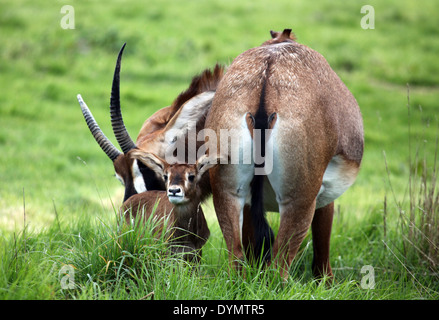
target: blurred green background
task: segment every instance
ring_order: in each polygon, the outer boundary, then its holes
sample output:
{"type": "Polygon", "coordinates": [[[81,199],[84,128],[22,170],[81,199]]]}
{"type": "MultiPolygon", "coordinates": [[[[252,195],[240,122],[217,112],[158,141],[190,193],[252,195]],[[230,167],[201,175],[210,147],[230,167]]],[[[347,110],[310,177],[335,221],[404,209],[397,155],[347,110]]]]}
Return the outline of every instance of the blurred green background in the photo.
{"type": "MultiPolygon", "coordinates": [[[[193,0],[129,1],[60,1],[0,0],[0,266],[0,296],[6,299],[108,299],[143,298],[152,291],[157,299],[434,299],[438,297],[439,198],[437,188],[428,195],[418,177],[424,175],[434,188],[438,177],[433,174],[438,129],[439,93],[439,2],[427,0],[357,1],[233,0],[197,1],[193,0]],[[187,88],[193,76],[218,63],[229,65],[237,55],[270,39],[270,30],[280,31],[290,27],[301,42],[322,54],[356,97],[363,114],[365,133],[365,151],[362,168],[355,184],[337,201],[331,244],[331,263],[339,282],[329,288],[312,281],[311,269],[312,249],[310,237],[306,238],[292,268],[288,284],[284,286],[265,274],[262,280],[230,276],[224,242],[210,201],[203,206],[212,234],[203,251],[203,261],[198,275],[188,268],[176,273],[172,264],[149,271],[142,252],[149,252],[139,239],[140,253],[120,246],[114,216],[122,200],[124,189],[115,178],[112,163],[99,148],[88,130],[76,99],[81,93],[102,129],[114,143],[109,112],[110,88],[118,49],[127,41],[121,75],[122,112],[128,130],[134,140],[145,119],[160,108],[169,105],[178,94],[187,88]],[[78,291],[62,291],[59,284],[59,271],[66,263],[77,268],[78,291]],[[375,290],[364,290],[359,284],[365,264],[375,267],[376,285],[375,290]],[[366,15],[360,11],[365,4],[374,8],[374,29],[363,29],[361,23],[366,15]],[[124,262],[127,252],[140,261],[140,269],[132,268],[124,262]],[[63,23],[74,24],[74,29],[65,29],[63,23]],[[66,4],[75,11],[61,11],[66,4]],[[149,279],[142,272],[155,275],[149,279]]],[[[278,213],[270,213],[268,218],[276,231],[278,223],[278,213]]]]}
{"type": "Polygon", "coordinates": [[[366,147],[363,166],[356,183],[338,202],[342,210],[360,217],[381,206],[388,184],[383,152],[385,151],[392,179],[398,195],[404,196],[409,171],[407,83],[410,91],[412,134],[421,136],[426,150],[433,150],[436,133],[439,90],[439,28],[437,22],[439,3],[435,1],[305,1],[282,0],[278,1],[193,1],[52,1],[0,0],[0,229],[11,230],[23,227],[23,201],[29,227],[42,228],[55,219],[55,208],[60,216],[74,218],[80,211],[90,216],[105,214],[120,204],[123,188],[113,176],[112,163],[99,148],[88,131],[75,96],[81,93],[105,133],[115,142],[110,125],[108,108],[111,82],[117,52],[123,43],[127,42],[122,68],[121,83],[122,110],[128,131],[135,139],[144,120],[159,108],[169,105],[179,92],[185,89],[194,75],[218,62],[227,65],[240,53],[267,40],[270,30],[293,29],[299,41],[323,54],[357,99],[364,117],[366,147]],[[363,29],[361,7],[366,4],[372,5],[375,11],[375,29],[363,29]],[[60,11],[65,4],[74,8],[74,29],[63,29],[61,23],[66,14],[60,11]]]}

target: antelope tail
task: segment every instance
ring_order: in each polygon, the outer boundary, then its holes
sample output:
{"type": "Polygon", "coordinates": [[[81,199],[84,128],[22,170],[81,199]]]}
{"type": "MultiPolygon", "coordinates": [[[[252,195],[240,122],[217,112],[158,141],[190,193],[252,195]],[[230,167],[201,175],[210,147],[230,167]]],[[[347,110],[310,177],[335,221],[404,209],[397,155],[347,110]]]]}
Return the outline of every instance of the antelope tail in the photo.
{"type": "MultiPolygon", "coordinates": [[[[259,263],[260,262],[264,263],[271,259],[271,251],[274,240],[274,234],[266,219],[266,213],[264,207],[264,175],[257,175],[255,174],[251,183],[251,202],[250,209],[251,219],[253,227],[254,241],[252,249],[253,258],[259,263]]],[[[247,115],[252,119],[254,129],[261,131],[261,138],[259,142],[254,140],[254,147],[260,149],[255,151],[260,153],[261,157],[265,158],[265,137],[266,129],[268,129],[270,120],[273,116],[268,117],[265,107],[265,84],[262,90],[259,107],[254,117],[250,114],[247,115]]],[[[255,164],[255,167],[264,167],[264,163],[260,164],[255,164]]]]}

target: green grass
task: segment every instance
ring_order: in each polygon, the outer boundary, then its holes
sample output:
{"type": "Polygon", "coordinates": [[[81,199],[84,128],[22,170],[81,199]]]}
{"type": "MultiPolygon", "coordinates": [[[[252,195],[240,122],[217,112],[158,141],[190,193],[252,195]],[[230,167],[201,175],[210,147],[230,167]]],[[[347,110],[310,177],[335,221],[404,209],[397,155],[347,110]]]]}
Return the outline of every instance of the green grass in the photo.
{"type": "MultiPolygon", "coordinates": [[[[437,188],[428,193],[436,182],[434,170],[439,106],[439,30],[437,26],[438,4],[433,1],[368,1],[375,9],[375,30],[361,29],[361,1],[249,1],[160,1],[147,4],[123,1],[71,3],[75,9],[75,30],[65,30],[60,27],[62,2],[0,0],[0,223],[0,299],[231,299],[439,299],[438,236],[428,225],[438,228],[437,188]],[[192,76],[217,62],[228,64],[240,53],[269,39],[269,29],[280,30],[291,27],[301,42],[322,53],[354,94],[362,110],[365,129],[365,154],[361,172],[354,186],[337,201],[331,244],[331,261],[337,281],[333,286],[319,284],[311,276],[312,238],[306,237],[286,284],[279,280],[275,269],[260,270],[245,266],[246,278],[230,271],[224,241],[210,201],[204,207],[212,235],[204,248],[201,264],[195,267],[164,254],[166,241],[149,243],[138,229],[120,233],[115,213],[123,195],[123,189],[114,177],[112,164],[98,147],[87,129],[75,96],[81,92],[105,133],[114,141],[109,120],[109,94],[116,55],[122,44],[127,41],[122,70],[121,92],[124,121],[134,139],[145,118],[160,108],[168,105],[189,83],[192,76]],[[75,289],[61,290],[59,271],[65,264],[75,267],[75,289]],[[371,264],[375,271],[375,289],[363,289],[361,267],[371,264]]],[[[276,229],[279,214],[269,213],[269,219],[276,229]]]]}

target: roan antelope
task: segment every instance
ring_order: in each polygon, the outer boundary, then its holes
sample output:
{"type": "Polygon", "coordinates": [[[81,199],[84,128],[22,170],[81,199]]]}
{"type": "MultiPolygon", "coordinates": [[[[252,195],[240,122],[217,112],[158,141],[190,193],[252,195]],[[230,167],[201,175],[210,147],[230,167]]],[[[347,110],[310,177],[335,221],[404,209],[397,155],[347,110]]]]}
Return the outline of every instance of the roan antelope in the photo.
{"type": "MultiPolygon", "coordinates": [[[[112,160],[117,177],[125,187],[124,201],[136,194],[149,190],[164,190],[165,186],[153,171],[131,156],[132,150],[141,150],[155,154],[161,157],[165,157],[166,148],[178,138],[166,134],[171,131],[184,133],[190,130],[189,126],[195,124],[197,132],[204,127],[205,115],[210,106],[217,86],[223,75],[224,69],[218,65],[211,71],[207,69],[198,76],[194,77],[188,89],[181,93],[170,106],[160,109],[145,121],[138,135],[136,143],[134,143],[126,129],[122,116],[120,102],[120,72],[122,55],[125,47],[125,43],[118,54],[113,79],[110,102],[111,124],[118,143],[122,150],[122,153],[115,147],[103,133],[80,94],[77,98],[88,126],[95,139],[108,157],[112,160]]],[[[205,174],[204,188],[209,188],[209,176],[205,174]]],[[[203,142],[198,142],[197,148],[203,142]]]]}
{"type": "Polygon", "coordinates": [[[210,232],[201,207],[201,203],[209,193],[202,189],[200,183],[205,172],[216,164],[210,164],[210,159],[205,156],[200,157],[195,164],[176,164],[170,165],[160,158],[152,154],[139,150],[132,151],[133,158],[137,159],[150,169],[153,170],[159,179],[163,179],[166,185],[166,191],[148,191],[133,195],[122,204],[121,212],[125,217],[127,222],[138,214],[143,214],[142,219],[146,221],[152,212],[161,224],[165,220],[162,218],[167,218],[167,227],[172,229],[172,245],[171,249],[175,252],[179,252],[184,254],[185,259],[190,260],[196,259],[198,262],[201,255],[201,249],[208,239],[210,232]]]}
{"type": "MultiPolygon", "coordinates": [[[[280,212],[280,226],[272,248],[273,261],[285,279],[288,275],[288,269],[310,227],[312,228],[314,256],[313,261],[313,272],[316,277],[333,276],[329,259],[330,236],[334,209],[333,201],[346,191],[353,183],[358,173],[363,153],[363,125],[360,110],[354,97],[322,56],[314,50],[296,42],[290,28],[281,32],[271,32],[272,38],[258,47],[246,51],[235,59],[219,84],[205,123],[205,127],[214,130],[219,137],[221,130],[240,130],[241,154],[244,144],[251,144],[256,129],[268,134],[259,147],[273,162],[273,170],[267,175],[255,175],[255,164],[228,164],[216,166],[209,171],[215,210],[232,260],[244,258],[244,249],[250,246],[260,249],[261,245],[269,247],[272,234],[264,216],[264,209],[280,212]]],[[[230,148],[220,157],[230,157],[230,148]]]]}

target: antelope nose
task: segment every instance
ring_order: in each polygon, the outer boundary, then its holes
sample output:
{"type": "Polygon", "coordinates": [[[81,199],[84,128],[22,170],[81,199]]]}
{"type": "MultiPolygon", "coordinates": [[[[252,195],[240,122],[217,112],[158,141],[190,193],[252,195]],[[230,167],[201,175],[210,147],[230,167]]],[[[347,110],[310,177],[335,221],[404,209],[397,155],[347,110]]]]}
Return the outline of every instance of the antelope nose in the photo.
{"type": "Polygon", "coordinates": [[[168,191],[168,195],[176,196],[176,195],[181,193],[181,189],[179,188],[169,188],[168,191]]]}

